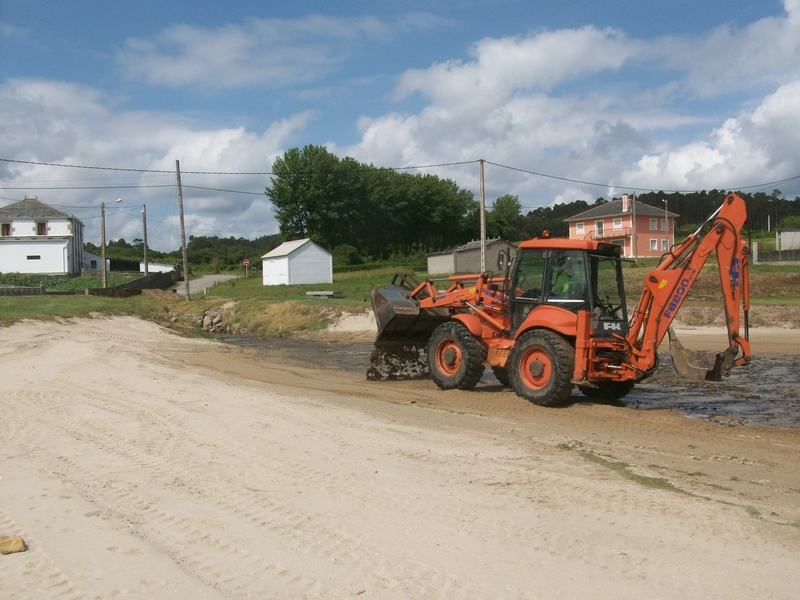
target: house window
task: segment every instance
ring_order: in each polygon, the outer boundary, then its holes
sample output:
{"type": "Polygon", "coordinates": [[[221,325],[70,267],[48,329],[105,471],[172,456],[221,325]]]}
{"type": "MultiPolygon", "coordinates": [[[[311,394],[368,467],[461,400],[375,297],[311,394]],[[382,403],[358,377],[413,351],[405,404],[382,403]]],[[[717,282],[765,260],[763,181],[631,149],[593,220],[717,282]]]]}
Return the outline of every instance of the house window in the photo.
{"type": "Polygon", "coordinates": [[[580,222],[576,224],[576,234],[581,235],[585,234],[584,233],[584,222],[580,222]]]}
{"type": "Polygon", "coordinates": [[[622,219],[620,218],[617,218],[613,219],[613,229],[616,230],[621,230],[622,228],[622,219]]]}
{"type": "Polygon", "coordinates": [[[656,239],[650,239],[650,250],[653,251],[658,251],[658,240],[656,239]]]}
{"type": "Polygon", "coordinates": [[[38,255],[27,255],[27,260],[40,260],[42,256],[38,255]]]}
{"type": "Polygon", "coordinates": [[[649,221],[649,230],[653,231],[657,231],[657,222],[658,220],[654,218],[650,218],[649,221]]]}
{"type": "Polygon", "coordinates": [[[42,236],[47,235],[47,222],[38,222],[37,221],[36,226],[37,235],[42,236]]]}
{"type": "Polygon", "coordinates": [[[663,252],[667,252],[668,250],[668,240],[666,239],[662,239],[661,242],[661,249],[663,252]]]}
{"type": "Polygon", "coordinates": [[[95,270],[97,269],[97,260],[91,260],[90,263],[90,269],[95,270]]]}
{"type": "Polygon", "coordinates": [[[667,223],[667,219],[661,219],[661,230],[664,231],[668,231],[667,223]]]}
{"type": "Polygon", "coordinates": [[[2,236],[10,236],[11,234],[11,224],[9,223],[2,223],[1,226],[1,232],[2,236]]]}
{"type": "Polygon", "coordinates": [[[601,238],[604,234],[604,222],[602,221],[597,221],[595,222],[595,226],[596,236],[601,238]]]}

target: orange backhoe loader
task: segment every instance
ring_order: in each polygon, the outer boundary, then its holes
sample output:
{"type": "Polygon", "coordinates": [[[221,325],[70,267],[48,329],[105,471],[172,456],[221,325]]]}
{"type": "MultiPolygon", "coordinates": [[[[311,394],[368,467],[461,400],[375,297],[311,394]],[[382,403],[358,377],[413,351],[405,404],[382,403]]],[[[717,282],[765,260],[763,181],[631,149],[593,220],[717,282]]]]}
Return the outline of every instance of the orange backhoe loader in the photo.
{"type": "Polygon", "coordinates": [[[730,374],[731,368],[749,363],[751,354],[748,338],[748,248],[741,236],[747,213],[743,199],[733,192],[703,225],[664,256],[659,265],[645,276],[645,288],[630,320],[627,313],[620,246],[597,241],[539,238],[520,243],[519,253],[502,278],[484,274],[448,277],[448,288],[440,292],[432,279],[418,283],[408,276],[396,275],[391,284],[380,289],[373,286],[371,297],[379,331],[366,377],[373,380],[431,377],[441,389],[472,389],[489,365],[500,382],[511,387],[520,396],[542,406],[555,406],[565,401],[576,384],[585,396],[617,400],[657,370],[657,349],[669,331],[673,363],[680,374],[691,378],[717,381],[730,374]],[[681,346],[670,326],[707,259],[715,251],[718,264],[730,347],[717,354],[689,352],[681,346]]]}

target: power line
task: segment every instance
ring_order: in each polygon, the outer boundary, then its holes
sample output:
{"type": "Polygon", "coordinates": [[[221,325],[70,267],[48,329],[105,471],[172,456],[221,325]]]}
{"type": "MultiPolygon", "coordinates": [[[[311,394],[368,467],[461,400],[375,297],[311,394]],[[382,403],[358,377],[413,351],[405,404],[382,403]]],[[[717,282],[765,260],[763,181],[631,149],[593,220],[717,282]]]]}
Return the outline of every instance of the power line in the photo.
{"type": "MultiPolygon", "coordinates": [[[[4,158],[0,158],[0,162],[69,168],[112,171],[145,173],[174,174],[173,170],[164,170],[133,168],[105,167],[85,165],[78,165],[17,160],[4,158]]],[[[384,170],[409,170],[433,168],[477,163],[477,160],[425,165],[397,167],[373,167],[338,171],[342,172],[366,172],[384,170]]],[[[182,174],[209,175],[234,175],[238,176],[265,175],[271,176],[280,174],[272,172],[232,172],[210,171],[181,171],[182,174]]]]}
{"type": "Polygon", "coordinates": [[[153,188],[161,188],[174,187],[174,184],[160,184],[156,185],[133,185],[105,186],[64,186],[52,187],[24,186],[17,187],[0,185],[0,189],[11,190],[46,190],[50,191],[63,190],[94,190],[117,189],[130,189],[153,188]]]}
{"type": "Polygon", "coordinates": [[[255,192],[235,190],[198,186],[186,185],[181,186],[184,188],[198,189],[201,190],[223,192],[249,195],[264,196],[266,192],[255,192]]]}
{"type": "MultiPolygon", "coordinates": [[[[644,187],[628,186],[623,184],[607,183],[600,183],[552,175],[496,163],[487,160],[485,163],[493,166],[545,178],[553,179],[577,184],[608,188],[613,187],[626,190],[647,192],[650,191],[658,191],[684,193],[690,193],[698,190],[667,189],[652,187],[644,187]]],[[[748,186],[732,186],[719,189],[734,189],[741,190],[759,188],[775,185],[800,178],[800,174],[785,179],[748,186]]]]}
{"type": "MultiPolygon", "coordinates": [[[[678,189],[665,189],[652,186],[647,187],[629,186],[622,183],[596,182],[560,176],[506,165],[485,160],[485,163],[496,167],[539,177],[583,185],[606,188],[611,187],[639,192],[656,191],[690,193],[698,190],[678,189]]],[[[175,171],[133,168],[109,167],[28,161],[0,158],[0,162],[69,168],[140,173],[166,174],[173,175],[175,171]]],[[[345,173],[362,172],[415,170],[475,164],[480,160],[469,160],[422,165],[397,167],[376,167],[331,171],[326,173],[345,173]]],[[[174,187],[173,183],[159,185],[111,186],[90,186],[38,187],[29,186],[21,187],[0,186],[0,189],[13,190],[89,190],[154,188],[174,187]]],[[[262,176],[281,175],[273,172],[232,172],[210,171],[182,171],[183,174],[203,175],[262,176]]],[[[724,186],[717,189],[735,189],[742,190],[766,187],[800,179],[800,174],[783,179],[745,186],[724,186]]],[[[255,192],[186,185],[194,189],[251,195],[262,195],[264,192],[255,192]]],[[[312,172],[291,172],[292,175],[308,174],[312,172]]],[[[326,171],[315,171],[320,174],[326,171]]]]}

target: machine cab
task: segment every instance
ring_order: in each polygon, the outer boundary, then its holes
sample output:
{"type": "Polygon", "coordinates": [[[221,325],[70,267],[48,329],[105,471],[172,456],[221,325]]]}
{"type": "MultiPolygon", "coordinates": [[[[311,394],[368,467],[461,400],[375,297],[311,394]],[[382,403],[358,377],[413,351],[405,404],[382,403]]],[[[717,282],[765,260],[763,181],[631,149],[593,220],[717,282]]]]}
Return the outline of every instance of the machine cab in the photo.
{"type": "Polygon", "coordinates": [[[574,240],[536,239],[522,243],[513,270],[509,292],[510,324],[512,332],[516,331],[534,309],[547,305],[575,313],[581,310],[590,310],[592,327],[595,336],[624,335],[629,330],[624,295],[621,249],[618,245],[588,241],[574,240]]]}

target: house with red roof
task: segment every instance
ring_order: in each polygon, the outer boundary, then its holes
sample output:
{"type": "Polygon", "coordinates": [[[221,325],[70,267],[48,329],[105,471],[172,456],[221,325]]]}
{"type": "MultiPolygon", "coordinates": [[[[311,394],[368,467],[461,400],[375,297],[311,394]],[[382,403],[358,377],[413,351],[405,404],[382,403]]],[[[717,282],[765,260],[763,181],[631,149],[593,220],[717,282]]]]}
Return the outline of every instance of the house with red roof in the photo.
{"type": "Polygon", "coordinates": [[[565,220],[569,225],[569,239],[595,240],[613,243],[622,246],[624,256],[631,258],[660,257],[675,244],[675,219],[680,215],[668,211],[665,203],[664,210],[634,201],[634,195],[623,195],[622,197],[592,208],[565,220]]]}

